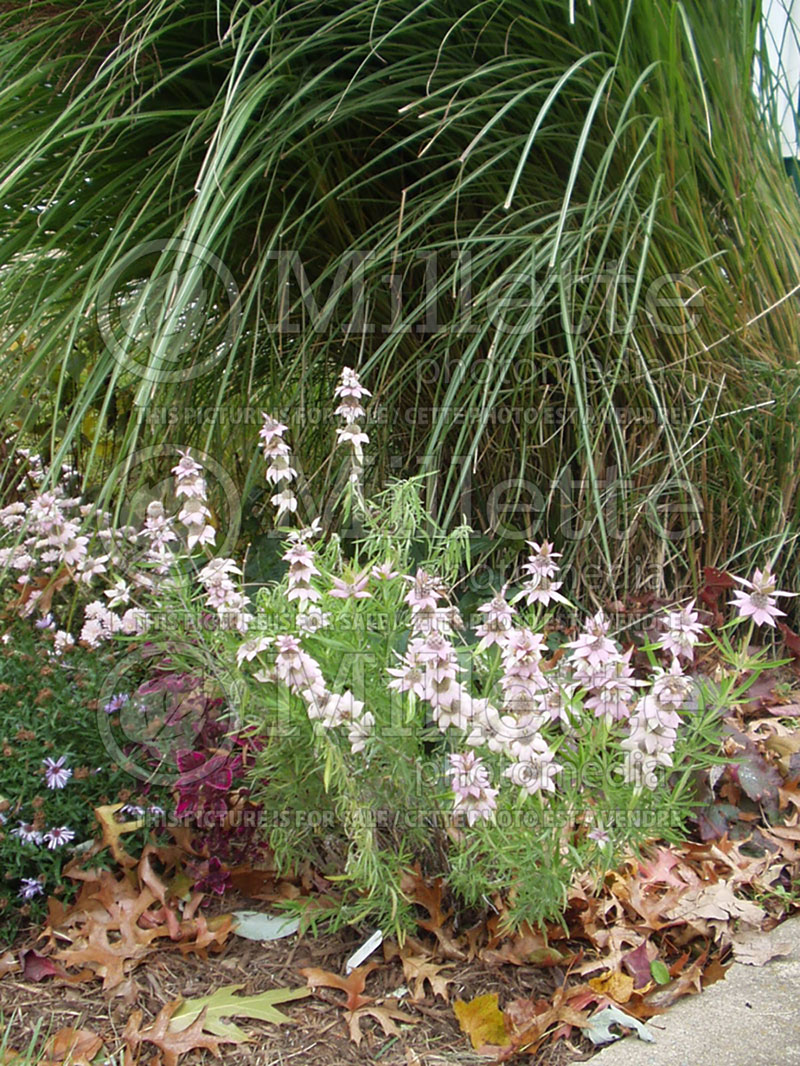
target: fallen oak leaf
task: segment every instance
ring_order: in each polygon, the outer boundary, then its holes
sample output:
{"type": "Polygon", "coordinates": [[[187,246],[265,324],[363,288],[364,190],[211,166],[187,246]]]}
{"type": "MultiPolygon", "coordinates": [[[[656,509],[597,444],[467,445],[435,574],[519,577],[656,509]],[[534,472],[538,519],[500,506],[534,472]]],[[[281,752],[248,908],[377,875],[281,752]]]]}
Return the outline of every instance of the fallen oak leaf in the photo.
{"type": "Polygon", "coordinates": [[[275,1004],[303,998],[310,994],[310,988],[289,989],[285,988],[272,989],[256,995],[236,997],[235,992],[244,987],[243,983],[220,987],[211,995],[182,1001],[172,1015],[169,1024],[169,1032],[177,1032],[187,1030],[201,1014],[204,1018],[203,1027],[206,1031],[234,1042],[245,1042],[251,1038],[233,1023],[226,1023],[221,1019],[233,1016],[259,1020],[276,1024],[295,1024],[294,1020],[276,1009],[275,1004]]]}
{"type": "Polygon", "coordinates": [[[73,966],[87,963],[97,976],[102,977],[105,991],[114,988],[125,980],[128,971],[152,950],[153,939],[169,935],[169,929],[163,926],[145,930],[138,921],[156,900],[151,891],[145,887],[139,893],[124,876],[119,882],[110,877],[102,880],[101,892],[87,902],[95,904],[93,909],[80,909],[74,914],[78,924],[68,931],[72,945],[55,953],[53,958],[73,966]]]}
{"type": "Polygon", "coordinates": [[[428,885],[421,874],[418,863],[413,871],[405,871],[401,876],[400,889],[405,896],[425,909],[429,915],[428,919],[417,918],[418,926],[433,934],[446,957],[462,961],[466,959],[465,953],[460,949],[444,926],[452,914],[452,910],[443,911],[442,900],[444,881],[442,877],[435,878],[432,885],[428,885]]]}
{"type": "Polygon", "coordinates": [[[638,863],[638,869],[639,879],[646,884],[664,884],[682,889],[687,886],[696,885],[699,880],[690,867],[680,862],[679,858],[672,852],[665,848],[661,848],[656,851],[656,859],[638,863]]]}
{"type": "Polygon", "coordinates": [[[49,1039],[43,1049],[43,1054],[47,1057],[46,1061],[40,1060],[41,1066],[47,1066],[51,1063],[58,1063],[67,1062],[71,1066],[89,1066],[103,1047],[103,1041],[98,1035],[88,1029],[62,1028],[49,1039]]]}
{"type": "Polygon", "coordinates": [[[760,925],[767,913],[757,904],[736,897],[729,882],[720,881],[714,884],[687,891],[681,899],[664,914],[672,922],[691,922],[695,919],[727,920],[737,917],[752,925],[760,925]]]}
{"type": "Polygon", "coordinates": [[[123,834],[133,832],[144,826],[146,821],[142,818],[120,823],[115,820],[114,816],[116,812],[122,809],[124,803],[94,807],[95,815],[102,832],[103,844],[109,847],[116,861],[123,867],[131,867],[137,865],[137,860],[121,847],[120,838],[123,834]]]}
{"type": "Polygon", "coordinates": [[[378,962],[372,961],[353,970],[347,978],[319,968],[311,967],[300,969],[299,973],[307,979],[308,987],[313,990],[320,987],[332,988],[344,991],[347,995],[346,1000],[337,1004],[352,1012],[369,1003],[373,1002],[373,997],[363,995],[367,976],[378,966],[378,962]]]}
{"type": "Polygon", "coordinates": [[[73,579],[69,571],[61,569],[54,575],[38,576],[28,581],[24,584],[18,582],[13,586],[21,592],[19,599],[11,601],[8,606],[12,609],[17,609],[23,607],[35,591],[39,593],[36,603],[36,609],[42,616],[46,616],[50,611],[54,594],[62,589],[73,579]]]}
{"type": "Polygon", "coordinates": [[[182,956],[194,952],[204,959],[207,957],[206,948],[222,949],[233,928],[234,922],[232,913],[214,916],[208,919],[203,914],[197,914],[194,918],[182,922],[180,926],[181,935],[189,936],[194,935],[194,940],[182,939],[177,943],[182,956]]]}
{"type": "Polygon", "coordinates": [[[510,1059],[520,1053],[534,1054],[548,1033],[552,1043],[562,1037],[569,1037],[574,1027],[581,1028],[588,1023],[589,1014],[581,1009],[591,1003],[607,1005],[609,1000],[586,985],[570,987],[565,983],[557,989],[552,1003],[545,999],[533,1000],[518,999],[509,1004],[505,1012],[505,1017],[513,1033],[510,1044],[498,1054],[498,1061],[510,1059]]]}
{"type": "Polygon", "coordinates": [[[590,979],[588,983],[593,990],[612,999],[617,1003],[624,1004],[630,999],[634,989],[634,980],[632,976],[616,971],[610,971],[598,977],[590,979]]]}
{"type": "Polygon", "coordinates": [[[468,1002],[459,999],[454,1002],[453,1009],[462,1031],[469,1036],[472,1046],[476,1050],[487,1045],[498,1047],[507,1047],[512,1041],[506,1029],[504,1016],[498,1005],[498,997],[496,993],[489,993],[475,998],[468,1002]]]}
{"type": "Polygon", "coordinates": [[[774,958],[789,955],[793,949],[793,944],[791,936],[781,935],[778,928],[769,935],[753,929],[738,930],[731,935],[731,944],[736,961],[745,965],[762,966],[774,958]]]}
{"type": "Polygon", "coordinates": [[[131,1015],[122,1034],[131,1052],[135,1053],[143,1042],[153,1043],[161,1052],[164,1066],[177,1066],[178,1057],[188,1051],[198,1049],[208,1050],[216,1057],[220,1059],[219,1042],[234,1042],[225,1037],[214,1037],[204,1032],[204,1014],[200,1015],[188,1028],[178,1032],[171,1031],[168,1026],[172,1016],[182,1001],[177,999],[166,1004],[161,1010],[150,1027],[144,1030],[140,1028],[143,1015],[141,1010],[135,1010],[131,1015]]]}
{"type": "Polygon", "coordinates": [[[413,985],[412,1000],[417,1001],[423,999],[425,994],[424,985],[426,980],[429,984],[435,997],[440,996],[447,1002],[449,998],[447,991],[447,985],[453,982],[454,978],[445,976],[440,972],[450,964],[440,965],[435,964],[429,959],[424,956],[415,954],[404,954],[401,950],[400,954],[405,980],[413,985]]]}
{"type": "Polygon", "coordinates": [[[367,1017],[371,1017],[378,1021],[386,1036],[400,1036],[400,1031],[396,1025],[395,1021],[417,1024],[418,1020],[398,1009],[383,1005],[370,1004],[359,1008],[349,1014],[348,1019],[350,1038],[359,1047],[363,1036],[360,1023],[367,1017]]]}
{"type": "Polygon", "coordinates": [[[784,623],[778,622],[778,627],[783,637],[785,645],[796,662],[800,664],[800,636],[792,631],[789,626],[785,625],[784,623]]]}

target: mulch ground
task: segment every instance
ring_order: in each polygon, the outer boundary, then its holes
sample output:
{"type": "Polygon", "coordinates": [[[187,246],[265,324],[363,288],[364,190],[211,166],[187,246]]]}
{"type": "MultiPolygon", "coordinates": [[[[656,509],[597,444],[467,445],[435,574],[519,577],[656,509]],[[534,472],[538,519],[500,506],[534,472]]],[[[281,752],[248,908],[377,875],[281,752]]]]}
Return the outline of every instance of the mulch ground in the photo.
{"type": "MultiPolygon", "coordinates": [[[[210,994],[223,985],[242,984],[241,995],[252,995],[274,988],[303,987],[306,979],[298,972],[309,965],[344,974],[345,960],[367,939],[350,930],[316,938],[297,936],[270,942],[257,942],[231,936],[218,954],[182,956],[172,950],[156,950],[112,993],[103,992],[99,982],[71,986],[55,979],[32,984],[11,973],[0,980],[0,1012],[11,1023],[8,1046],[23,1049],[38,1026],[43,1034],[69,1027],[90,1029],[103,1039],[108,1052],[122,1046],[121,1034],[133,1009],[138,1007],[144,1014],[143,1026],[156,1017],[164,1004],[179,997],[192,998],[210,994]]],[[[453,1066],[487,1062],[486,1057],[474,1053],[453,1012],[452,1001],[496,992],[501,1002],[518,997],[550,998],[566,976],[559,967],[490,966],[478,961],[451,964],[450,1004],[430,995],[415,1003],[406,994],[398,1005],[419,1023],[401,1027],[400,1037],[388,1037],[369,1019],[362,1024],[364,1038],[359,1048],[350,1039],[339,992],[319,990],[315,996],[279,1006],[296,1024],[278,1027],[245,1020],[242,1025],[255,1036],[250,1044],[221,1046],[225,1063],[231,1066],[282,1066],[287,1063],[333,1066],[378,1062],[385,1066],[453,1066]]],[[[591,1057],[593,1044],[580,1038],[544,1047],[526,1060],[537,1066],[559,1066],[591,1057]]],[[[381,964],[367,979],[366,992],[379,1003],[406,983],[398,959],[383,963],[380,948],[374,956],[381,964]]],[[[253,909],[253,900],[225,897],[224,909],[253,909]]],[[[183,1061],[213,1061],[208,1052],[194,1052],[183,1061]]],[[[34,936],[20,941],[16,949],[33,946],[34,936]]]]}

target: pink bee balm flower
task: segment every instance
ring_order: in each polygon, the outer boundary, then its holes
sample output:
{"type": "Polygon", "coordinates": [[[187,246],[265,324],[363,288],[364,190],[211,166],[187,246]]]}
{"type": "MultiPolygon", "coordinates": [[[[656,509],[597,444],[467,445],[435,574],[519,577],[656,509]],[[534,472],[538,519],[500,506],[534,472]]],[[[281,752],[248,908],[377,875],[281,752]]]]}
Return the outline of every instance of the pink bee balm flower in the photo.
{"type": "Polygon", "coordinates": [[[275,642],[278,652],[275,663],[275,675],[295,692],[310,692],[314,694],[323,694],[326,690],[319,664],[301,648],[298,638],[290,635],[282,635],[275,638],[275,642]]]}
{"type": "Polygon", "coordinates": [[[425,641],[418,638],[409,642],[409,644],[404,657],[400,658],[401,665],[397,667],[388,667],[387,672],[395,679],[388,683],[388,688],[401,692],[409,691],[414,693],[420,699],[425,698],[426,666],[426,661],[420,650],[425,647],[425,641]]]}
{"type": "Polygon", "coordinates": [[[573,660],[585,659],[590,667],[600,667],[616,659],[618,654],[615,644],[606,636],[609,625],[601,609],[597,614],[587,621],[585,629],[576,640],[567,643],[565,647],[573,650],[573,660]]]}
{"type": "Polygon", "coordinates": [[[441,579],[419,568],[414,578],[406,577],[406,580],[412,583],[412,588],[403,599],[411,607],[412,612],[431,611],[436,609],[438,599],[442,598],[447,594],[441,579]]]}
{"type": "Polygon", "coordinates": [[[564,768],[555,761],[553,753],[542,736],[536,733],[526,747],[524,759],[520,759],[506,768],[503,775],[529,794],[541,791],[555,792],[554,776],[564,768]]]}
{"type": "Polygon", "coordinates": [[[484,765],[482,759],[473,752],[452,754],[448,757],[452,768],[448,771],[452,776],[452,790],[458,796],[464,798],[470,797],[475,798],[479,797],[483,789],[490,783],[487,769],[484,765]]]}
{"type": "Polygon", "coordinates": [[[481,638],[479,646],[480,650],[496,644],[502,646],[508,633],[513,625],[513,619],[516,612],[514,608],[506,602],[502,594],[496,594],[492,600],[479,606],[476,610],[486,616],[484,620],[476,629],[476,635],[481,638]]]}
{"type": "Polygon", "coordinates": [[[527,562],[523,567],[523,571],[533,576],[552,578],[556,576],[560,568],[554,559],[561,558],[561,553],[552,551],[553,545],[545,539],[540,546],[537,542],[527,542],[532,551],[527,562]]]}
{"type": "Polygon", "coordinates": [[[388,581],[398,577],[401,574],[393,568],[391,562],[387,561],[372,567],[371,576],[377,580],[388,581]]]}
{"type": "Polygon", "coordinates": [[[277,521],[285,514],[295,513],[297,510],[297,499],[290,489],[285,487],[283,490],[270,498],[270,502],[277,508],[275,519],[277,521]]]}
{"type": "Polygon", "coordinates": [[[359,457],[363,454],[362,449],[362,445],[369,443],[369,437],[356,422],[336,430],[338,443],[347,443],[359,457]]]}
{"type": "Polygon", "coordinates": [[[281,438],[288,428],[287,426],[274,419],[267,414],[262,413],[263,423],[260,431],[259,436],[265,446],[269,445],[275,438],[281,438]]]}
{"type": "Polygon", "coordinates": [[[565,604],[570,602],[558,591],[563,583],[559,581],[554,581],[546,575],[535,575],[522,587],[522,592],[528,604],[539,603],[549,607],[550,601],[565,604]]]}
{"type": "Polygon", "coordinates": [[[699,621],[698,613],[694,609],[695,601],[693,600],[682,609],[668,612],[666,618],[661,620],[661,624],[666,632],[661,641],[662,647],[674,656],[692,661],[694,656],[693,649],[705,627],[699,621]]]}
{"type": "Polygon", "coordinates": [[[236,655],[237,665],[241,667],[243,660],[252,661],[259,654],[271,646],[271,637],[260,637],[252,639],[241,644],[237,650],[236,655]]]}
{"type": "Polygon", "coordinates": [[[371,392],[361,385],[356,371],[348,367],[344,367],[341,372],[340,383],[334,390],[334,395],[338,398],[349,398],[357,401],[366,396],[372,396],[371,392]]]}
{"type": "Polygon", "coordinates": [[[472,750],[466,753],[452,754],[448,757],[452,767],[449,772],[453,776],[452,789],[455,795],[453,810],[454,817],[464,812],[468,825],[472,826],[480,819],[490,820],[496,807],[496,797],[499,790],[490,787],[488,772],[482,761],[472,750]]]}
{"type": "Polygon", "coordinates": [[[352,718],[347,724],[348,734],[348,739],[350,743],[352,753],[357,754],[364,750],[368,738],[375,723],[374,716],[368,711],[364,711],[360,716],[352,718]]]}
{"type": "Polygon", "coordinates": [[[740,618],[751,618],[756,625],[766,624],[775,627],[775,618],[786,614],[775,606],[777,597],[787,597],[797,595],[796,593],[785,592],[776,590],[776,581],[768,568],[763,571],[756,569],[752,581],[741,578],[733,578],[751,591],[736,590],[733,594],[735,599],[729,602],[736,607],[740,618]]]}
{"type": "Polygon", "coordinates": [[[369,579],[369,572],[366,571],[359,575],[353,576],[350,580],[333,578],[332,581],[334,587],[330,590],[329,595],[334,598],[347,599],[358,599],[371,598],[371,593],[365,590],[369,579]]]}

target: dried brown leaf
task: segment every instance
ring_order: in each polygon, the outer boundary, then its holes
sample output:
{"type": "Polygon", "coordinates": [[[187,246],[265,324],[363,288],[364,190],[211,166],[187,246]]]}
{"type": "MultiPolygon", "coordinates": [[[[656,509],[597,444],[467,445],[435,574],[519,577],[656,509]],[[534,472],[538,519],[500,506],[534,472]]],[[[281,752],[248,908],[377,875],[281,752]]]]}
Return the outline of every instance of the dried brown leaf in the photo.
{"type": "Polygon", "coordinates": [[[363,996],[367,976],[379,965],[373,961],[353,970],[347,978],[322,969],[313,967],[300,969],[299,973],[306,978],[309,989],[315,989],[321,987],[338,989],[346,993],[346,1000],[339,1005],[352,1012],[373,1001],[373,997],[363,996]]]}

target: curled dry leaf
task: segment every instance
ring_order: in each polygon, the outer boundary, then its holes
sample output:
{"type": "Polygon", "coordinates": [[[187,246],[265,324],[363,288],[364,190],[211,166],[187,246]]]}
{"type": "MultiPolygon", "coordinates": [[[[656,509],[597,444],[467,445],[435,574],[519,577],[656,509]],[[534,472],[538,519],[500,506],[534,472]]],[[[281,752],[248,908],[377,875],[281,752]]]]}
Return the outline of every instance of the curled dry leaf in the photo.
{"type": "Polygon", "coordinates": [[[434,996],[439,996],[447,1002],[449,998],[446,986],[453,982],[453,978],[445,976],[441,973],[450,964],[440,965],[434,964],[428,956],[406,953],[401,950],[400,954],[405,980],[413,984],[412,999],[418,1001],[425,997],[425,981],[429,983],[434,996]]]}
{"type": "Polygon", "coordinates": [[[99,806],[95,809],[95,815],[102,832],[103,845],[109,847],[116,861],[123,867],[131,867],[137,865],[137,860],[126,851],[120,843],[120,838],[123,834],[132,832],[137,830],[145,824],[143,819],[139,819],[120,823],[116,821],[114,816],[125,804],[119,803],[111,805],[99,806]]]}
{"type": "Polygon", "coordinates": [[[352,1012],[373,1001],[373,997],[363,996],[367,976],[379,965],[374,961],[354,969],[347,978],[322,969],[313,967],[300,969],[299,973],[306,978],[308,986],[312,990],[321,987],[337,989],[346,992],[346,1000],[338,1004],[352,1012]]]}
{"type": "Polygon", "coordinates": [[[67,973],[63,968],[54,963],[52,959],[42,955],[32,950],[21,950],[20,955],[21,975],[23,980],[34,982],[42,981],[47,977],[54,977],[67,978],[67,973]]]}
{"type": "Polygon", "coordinates": [[[103,1048],[103,1041],[96,1033],[86,1029],[62,1028],[48,1040],[43,1050],[46,1059],[39,1066],[47,1066],[51,1063],[69,1062],[69,1066],[88,1066],[103,1048]]]}
{"type": "Polygon", "coordinates": [[[506,1030],[504,1015],[499,1009],[497,993],[490,993],[476,998],[468,1002],[456,1000],[453,1005],[453,1009],[462,1031],[469,1036],[472,1046],[476,1050],[487,1045],[498,1047],[506,1047],[510,1042],[510,1037],[506,1030]]]}
{"type": "Polygon", "coordinates": [[[233,1042],[226,1036],[215,1037],[204,1032],[204,1013],[199,1016],[189,1027],[177,1032],[171,1030],[169,1024],[172,1016],[182,1002],[177,998],[163,1007],[151,1026],[144,1030],[140,1029],[143,1015],[141,1010],[135,1010],[131,1015],[122,1035],[130,1051],[136,1055],[143,1041],[154,1045],[160,1050],[164,1066],[176,1066],[179,1056],[191,1050],[200,1049],[208,1050],[217,1058],[221,1057],[219,1049],[219,1042],[233,1042]]]}
{"type": "Polygon", "coordinates": [[[593,990],[613,1000],[620,1005],[628,1002],[634,990],[634,980],[632,976],[616,971],[611,971],[598,977],[590,979],[588,983],[593,990]]]}
{"type": "Polygon", "coordinates": [[[360,1008],[349,1015],[348,1021],[351,1040],[359,1047],[363,1036],[360,1023],[367,1017],[371,1017],[378,1021],[386,1036],[399,1036],[400,1032],[394,1021],[399,1021],[411,1024],[416,1024],[418,1020],[396,1008],[371,1004],[360,1008]]]}

